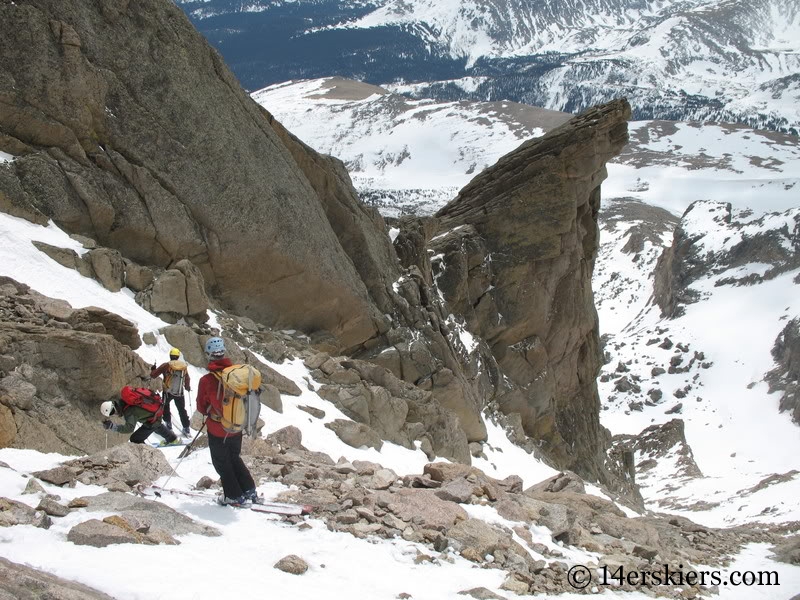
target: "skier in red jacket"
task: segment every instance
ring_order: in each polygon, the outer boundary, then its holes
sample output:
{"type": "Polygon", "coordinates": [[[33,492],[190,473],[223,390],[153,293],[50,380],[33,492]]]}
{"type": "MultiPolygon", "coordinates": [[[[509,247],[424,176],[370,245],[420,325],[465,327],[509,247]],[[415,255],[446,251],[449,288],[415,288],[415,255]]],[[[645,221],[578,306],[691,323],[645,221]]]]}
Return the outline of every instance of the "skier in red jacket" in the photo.
{"type": "Polygon", "coordinates": [[[197,395],[197,410],[206,416],[210,452],[213,466],[220,477],[223,488],[223,493],[218,500],[222,505],[245,506],[259,501],[253,478],[240,456],[242,443],[242,433],[231,433],[225,430],[219,420],[222,414],[222,400],[224,395],[222,387],[214,373],[232,365],[231,361],[225,356],[224,341],[218,337],[212,337],[206,342],[205,351],[209,359],[208,370],[212,372],[203,376],[199,381],[197,395]]]}

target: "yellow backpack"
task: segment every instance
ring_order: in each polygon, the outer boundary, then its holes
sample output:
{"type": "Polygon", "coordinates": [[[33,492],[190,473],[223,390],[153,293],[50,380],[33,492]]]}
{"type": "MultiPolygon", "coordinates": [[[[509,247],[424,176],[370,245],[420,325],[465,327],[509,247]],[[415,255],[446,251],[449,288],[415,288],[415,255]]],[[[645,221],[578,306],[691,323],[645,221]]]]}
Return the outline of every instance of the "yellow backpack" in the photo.
{"type": "Polygon", "coordinates": [[[164,391],[173,396],[183,396],[183,385],[185,374],[187,367],[186,363],[178,360],[173,360],[169,361],[169,368],[164,374],[164,391]]]}
{"type": "Polygon", "coordinates": [[[211,415],[212,419],[219,422],[228,433],[236,433],[243,432],[250,436],[255,434],[261,405],[260,400],[260,387],[262,378],[260,372],[249,364],[240,364],[231,366],[219,371],[212,372],[219,382],[218,397],[222,391],[222,415],[211,415]]]}

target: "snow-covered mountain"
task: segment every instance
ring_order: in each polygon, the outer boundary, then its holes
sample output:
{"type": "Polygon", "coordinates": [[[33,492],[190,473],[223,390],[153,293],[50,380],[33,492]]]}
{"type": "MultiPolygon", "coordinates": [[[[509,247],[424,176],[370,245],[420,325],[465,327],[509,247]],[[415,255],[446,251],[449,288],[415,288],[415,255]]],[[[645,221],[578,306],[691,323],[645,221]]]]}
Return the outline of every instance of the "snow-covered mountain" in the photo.
{"type": "MultiPolygon", "coordinates": [[[[790,530],[799,518],[800,478],[795,468],[800,445],[798,430],[762,379],[775,366],[769,353],[786,320],[798,316],[796,263],[782,262],[771,277],[773,257],[738,256],[738,265],[729,262],[739,241],[775,231],[775,244],[797,256],[796,174],[800,159],[796,138],[735,127],[661,122],[631,123],[631,146],[610,166],[601,215],[602,243],[595,270],[596,298],[608,361],[601,376],[602,421],[623,445],[646,427],[656,427],[635,441],[636,476],[649,510],[691,518],[686,535],[693,553],[711,539],[704,527],[760,523],[790,530]],[[652,298],[655,266],[679,225],[704,261],[690,285],[697,291],[678,319],[665,319],[652,298]]],[[[46,529],[25,524],[0,529],[0,556],[125,599],[148,598],[190,599],[252,594],[255,589],[279,598],[345,597],[451,599],[470,597],[511,597],[512,589],[548,589],[556,573],[547,567],[536,581],[517,587],[502,568],[480,568],[448,547],[439,552],[412,540],[371,536],[367,527],[346,534],[347,520],[372,513],[362,506],[296,522],[214,506],[206,498],[163,494],[147,510],[215,528],[221,535],[178,534],[178,545],[113,544],[100,549],[74,542],[73,531],[89,518],[119,519],[120,508],[91,508],[107,491],[105,486],[79,481],[71,488],[40,481],[41,492],[30,488],[36,472],[57,467],[69,457],[26,450],[1,449],[0,488],[3,497],[34,509],[48,499],[50,512],[68,504],[73,508],[46,529]],[[178,566],[166,577],[143,582],[95,565],[153,561],[178,566]],[[234,582],[218,577],[208,580],[208,555],[235,554],[241,571],[234,582]],[[271,566],[290,553],[302,558],[307,570],[302,577],[281,572],[271,566]]],[[[431,211],[446,201],[450,188],[499,154],[563,120],[564,116],[513,104],[479,105],[412,101],[348,82],[324,80],[276,87],[258,94],[259,100],[319,150],[335,143],[367,190],[392,198],[405,180],[423,189],[403,188],[408,205],[427,195],[431,211]],[[344,135],[354,122],[364,129],[362,138],[344,135]],[[413,164],[420,176],[394,172],[413,164]]],[[[161,333],[167,324],[141,308],[126,290],[115,293],[40,253],[32,241],[84,254],[84,246],[52,225],[45,227],[0,213],[0,273],[77,308],[91,304],[127,318],[151,340],[136,352],[149,363],[166,354],[170,344],[161,333]]],[[[310,368],[299,357],[276,362],[260,355],[262,361],[299,386],[300,396],[282,396],[282,412],[264,408],[264,436],[295,426],[311,456],[341,461],[327,469],[373,468],[377,464],[399,475],[420,473],[428,459],[422,451],[385,443],[381,450],[345,445],[325,424],[348,418],[323,396],[310,368]]],[[[463,505],[472,527],[505,532],[545,564],[583,565],[616,560],[554,537],[553,525],[523,526],[478,498],[463,505]]],[[[770,543],[749,543],[741,550],[732,536],[727,574],[736,570],[772,573],[781,586],[719,587],[720,598],[790,599],[800,584],[800,567],[774,562],[770,543]]],[[[507,431],[487,420],[488,437],[472,464],[492,477],[519,476],[526,487],[556,472],[510,441],[507,431]]],[[[266,477],[258,489],[270,499],[304,490],[332,499],[321,463],[310,469],[293,453],[265,461],[247,452],[251,464],[289,477],[266,477]]],[[[180,461],[178,448],[162,450],[178,475],[157,480],[177,490],[192,490],[194,483],[215,473],[204,448],[180,461]]],[[[608,503],[591,524],[602,539],[612,505],[608,503]]],[[[211,309],[208,326],[221,329],[231,316],[211,309]]],[[[605,494],[590,484],[581,503],[601,502],[605,494]]],[[[303,335],[290,331],[273,333],[287,342],[301,343],[303,335]]],[[[651,597],[634,586],[623,595],[631,600],[651,597]]],[[[596,588],[605,597],[621,597],[612,585],[596,588]]],[[[502,560],[502,550],[485,557],[485,567],[502,560]]],[[[354,482],[368,483],[372,476],[351,474],[354,482]]],[[[248,331],[239,325],[237,337],[246,343],[248,331]]],[[[0,154],[0,163],[10,166],[14,157],[0,154]]],[[[583,594],[560,593],[559,598],[575,600],[583,594]]],[[[397,214],[399,208],[387,203],[383,212],[397,214]]],[[[636,547],[622,534],[616,543],[636,547]]],[[[203,373],[190,366],[194,380],[203,373]]]]}
{"type": "MultiPolygon", "coordinates": [[[[303,141],[346,158],[362,193],[388,215],[436,209],[473,175],[525,140],[558,126],[568,115],[518,104],[415,100],[378,88],[331,79],[278,86],[257,96],[290,130],[257,108],[169,0],[105,2],[18,0],[1,4],[2,80],[16,83],[0,114],[0,548],[0,597],[141,600],[244,597],[450,600],[525,597],[688,598],[706,595],[787,600],[800,588],[798,479],[797,386],[800,349],[797,138],[728,126],[640,120],[631,125],[634,144],[612,165],[600,218],[604,243],[598,252],[595,225],[606,158],[619,152],[630,107],[620,100],[573,121],[544,144],[529,143],[474,179],[464,203],[470,218],[406,219],[395,228],[359,204],[341,164],[313,151],[303,141]],[[261,430],[244,442],[243,456],[265,498],[313,506],[310,516],[282,518],[215,504],[218,487],[199,412],[192,415],[196,452],[134,444],[101,426],[98,405],[125,385],[161,386],[147,368],[180,346],[194,384],[207,370],[203,341],[222,334],[231,359],[257,365],[265,377],[261,430]],[[584,404],[573,386],[559,387],[545,401],[572,405],[560,413],[497,411],[504,399],[522,411],[542,396],[498,395],[517,371],[500,368],[488,325],[527,329],[526,317],[542,315],[532,297],[553,284],[548,321],[565,323],[542,334],[576,359],[564,367],[548,359],[533,375],[590,388],[584,404]],[[540,254],[516,251],[521,240],[537,246],[556,212],[565,213],[546,245],[567,269],[540,270],[540,254]],[[600,352],[589,278],[593,266],[607,362],[601,375],[602,419],[614,438],[598,425],[600,352]],[[562,438],[566,452],[592,449],[568,464],[544,451],[554,423],[573,436],[562,438]],[[510,297],[484,318],[460,321],[473,303],[478,298],[510,297]],[[491,203],[510,190],[492,236],[477,236],[491,203]],[[544,176],[558,175],[565,202],[544,212],[553,190],[544,176]],[[538,149],[569,156],[560,169],[534,157],[538,149]],[[671,573],[681,580],[631,582],[631,575],[671,573]],[[466,294],[449,296],[463,268],[466,294]],[[528,229],[520,207],[540,213],[528,229]],[[562,468],[585,470],[597,486],[562,468]],[[47,32],[29,48],[29,31],[47,32]],[[571,204],[576,179],[583,204],[571,204]],[[499,269],[535,275],[505,278],[499,269]],[[714,577],[684,580],[684,572],[714,577]]],[[[271,47],[304,30],[318,41],[362,40],[366,55],[342,44],[321,58],[313,41],[292,68],[391,56],[382,73],[392,72],[400,55],[432,73],[465,62],[404,25],[341,29],[382,6],[333,2],[209,2],[186,4],[234,40],[241,15],[290,14],[294,20],[271,47]]],[[[514,363],[540,362],[541,340],[534,335],[507,340],[514,363]]],[[[480,79],[458,79],[462,93],[482,84],[480,79]]],[[[285,26],[265,19],[265,38],[285,26]]]]}
{"type": "Polygon", "coordinates": [[[529,137],[542,135],[545,131],[568,120],[569,115],[508,102],[484,103],[412,100],[379,87],[337,78],[281,84],[255,92],[253,98],[277,116],[292,131],[314,148],[343,160],[354,183],[365,201],[381,208],[385,214],[431,214],[449,200],[473,177],[529,137]]]}
{"type": "MultiPolygon", "coordinates": [[[[741,126],[641,120],[630,124],[630,145],[608,168],[609,177],[602,187],[601,247],[595,267],[594,290],[607,359],[601,378],[602,423],[617,435],[637,434],[648,427],[683,418],[686,439],[699,471],[685,471],[669,459],[653,468],[644,450],[637,457],[645,501],[656,510],[674,510],[717,525],[764,519],[779,521],[793,518],[800,481],[795,475],[759,494],[739,494],[773,474],[792,473],[800,446],[800,432],[788,413],[779,411],[780,394],[770,394],[764,378],[775,366],[771,351],[787,322],[800,315],[797,297],[800,164],[800,146],[795,136],[749,129],[741,126]],[[695,244],[706,265],[688,285],[696,302],[684,306],[682,317],[665,319],[653,295],[657,264],[679,227],[695,244]],[[787,259],[778,251],[748,251],[741,241],[774,236],[776,246],[795,258],[787,259]],[[697,500],[709,500],[697,513],[697,500]],[[677,487],[678,472],[686,474],[677,487]]],[[[252,96],[314,148],[343,158],[359,191],[389,217],[406,213],[431,214],[454,196],[453,189],[469,181],[472,171],[492,162],[525,140],[555,126],[566,116],[510,103],[412,101],[376,88],[336,79],[277,84],[252,96]]]]}
{"type": "Polygon", "coordinates": [[[790,0],[752,2],[720,0],[672,0],[664,2],[609,0],[594,0],[578,4],[563,2],[531,3],[514,0],[474,0],[469,2],[420,0],[365,3],[311,3],[317,10],[299,15],[300,7],[289,12],[284,3],[213,1],[180,3],[199,27],[220,49],[248,85],[324,75],[340,75],[379,84],[403,83],[393,89],[420,96],[446,99],[511,100],[572,113],[623,95],[631,101],[636,119],[711,120],[796,132],[800,123],[800,9],[790,0]],[[277,47],[260,39],[265,27],[274,27],[283,23],[285,40],[277,47]],[[303,54],[313,48],[325,48],[325,59],[313,65],[304,65],[303,54]],[[261,62],[266,47],[277,59],[272,66],[261,62]],[[253,63],[261,64],[262,77],[254,77],[253,63]],[[291,46],[291,55],[282,55],[291,46]]]}

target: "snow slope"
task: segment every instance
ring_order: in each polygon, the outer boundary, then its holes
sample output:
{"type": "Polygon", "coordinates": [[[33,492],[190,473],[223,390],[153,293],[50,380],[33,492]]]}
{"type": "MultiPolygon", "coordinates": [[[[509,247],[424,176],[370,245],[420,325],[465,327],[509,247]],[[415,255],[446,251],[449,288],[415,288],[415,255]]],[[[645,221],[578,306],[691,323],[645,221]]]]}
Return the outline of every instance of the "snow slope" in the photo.
{"type": "MultiPolygon", "coordinates": [[[[253,93],[252,97],[276,116],[285,126],[317,151],[335,156],[344,161],[356,188],[368,199],[389,201],[386,192],[393,191],[395,204],[408,198],[415,212],[433,212],[441,206],[473,177],[529,137],[543,135],[545,128],[564,121],[568,117],[549,111],[538,111],[541,126],[513,117],[516,105],[512,103],[469,103],[411,100],[377,87],[335,78],[276,84],[253,93]],[[427,192],[428,197],[418,206],[427,192]]],[[[402,206],[394,206],[393,214],[403,212],[402,206]]]]}

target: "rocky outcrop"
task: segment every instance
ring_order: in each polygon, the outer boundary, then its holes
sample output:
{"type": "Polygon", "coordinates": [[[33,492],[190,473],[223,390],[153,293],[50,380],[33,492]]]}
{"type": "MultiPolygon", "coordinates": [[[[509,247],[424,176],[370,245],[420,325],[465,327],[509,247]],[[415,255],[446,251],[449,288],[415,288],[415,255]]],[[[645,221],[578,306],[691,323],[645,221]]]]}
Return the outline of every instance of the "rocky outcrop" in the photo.
{"type": "Polygon", "coordinates": [[[468,330],[486,340],[501,373],[511,381],[510,387],[495,373],[493,398],[503,413],[520,413],[525,433],[544,443],[545,454],[561,467],[570,467],[599,478],[606,436],[598,421],[599,401],[595,381],[600,365],[599,337],[591,286],[592,269],[598,245],[597,215],[600,203],[600,184],[606,177],[605,163],[625,146],[630,108],[624,99],[593,109],[540,138],[527,142],[475,178],[452,202],[437,213],[439,233],[429,244],[434,256],[433,277],[454,313],[464,315],[468,330]]]}
{"type": "MultiPolygon", "coordinates": [[[[780,540],[781,527],[726,530],[706,528],[681,517],[629,517],[608,499],[580,492],[581,482],[574,474],[564,474],[522,490],[521,479],[495,480],[476,468],[460,464],[439,462],[426,465],[423,474],[410,474],[400,478],[377,464],[359,461],[334,463],[327,455],[305,451],[298,443],[289,449],[263,444],[251,447],[251,470],[257,479],[282,483],[293,488],[280,494],[278,499],[312,505],[315,518],[323,520],[329,529],[362,538],[404,539],[427,547],[417,560],[429,562],[452,560],[452,552],[484,568],[505,570],[507,587],[521,594],[554,594],[572,591],[565,568],[566,554],[576,549],[597,553],[589,568],[605,565],[611,568],[662,570],[668,564],[671,571],[691,565],[719,565],[738,552],[742,545],[757,541],[775,543],[780,540]],[[501,523],[484,521],[477,516],[492,508],[504,519],[501,523]]],[[[681,593],[676,586],[654,588],[650,590],[668,594],[681,593]]]]}
{"type": "Polygon", "coordinates": [[[451,410],[442,407],[430,391],[423,390],[399,378],[390,370],[370,362],[353,359],[334,359],[325,354],[317,354],[304,362],[312,370],[311,375],[323,384],[318,391],[319,395],[332,403],[362,427],[355,427],[342,423],[329,425],[339,436],[357,447],[365,444],[353,444],[353,440],[372,441],[364,445],[376,447],[375,436],[412,449],[417,441],[429,457],[440,456],[463,463],[470,463],[468,439],[462,423],[451,410]]]}
{"type": "Polygon", "coordinates": [[[50,217],[65,230],[89,236],[139,264],[170,268],[184,258],[197,265],[216,296],[237,313],[248,314],[269,325],[283,325],[330,332],[341,347],[355,347],[378,334],[389,295],[387,289],[398,271],[380,219],[360,206],[341,163],[318,155],[293,139],[241,89],[217,53],[197,33],[180,9],[167,0],[148,0],[134,3],[27,0],[0,6],[0,51],[5,58],[0,73],[0,149],[18,157],[0,170],[0,205],[8,212],[41,222],[50,217]],[[33,48],[27,41],[31,35],[40,41],[33,48]]]}
{"type": "Polygon", "coordinates": [[[770,393],[778,392],[782,394],[780,402],[780,410],[788,412],[796,423],[800,424],[800,319],[793,319],[782,330],[775,343],[772,354],[777,366],[766,377],[769,384],[770,393]]]}
{"type": "Polygon", "coordinates": [[[70,581],[25,565],[12,562],[4,558],[0,558],[0,597],[19,600],[35,600],[41,598],[66,599],[73,600],[112,600],[112,597],[79,583],[70,581]]]}
{"type": "Polygon", "coordinates": [[[141,383],[148,375],[147,365],[130,349],[141,344],[135,326],[123,319],[100,308],[72,309],[68,303],[47,298],[5,277],[0,285],[0,416],[0,436],[5,446],[71,454],[96,451],[103,447],[105,437],[99,425],[99,403],[117,395],[124,385],[141,383]]]}
{"type": "Polygon", "coordinates": [[[0,527],[9,527],[19,525],[30,525],[44,529],[48,529],[51,525],[51,520],[47,514],[42,510],[35,510],[26,504],[9,499],[0,497],[0,527]]]}
{"type": "Polygon", "coordinates": [[[689,206],[683,214],[680,225],[675,231],[672,245],[664,251],[656,266],[654,285],[654,298],[662,310],[662,316],[675,317],[683,315],[685,305],[697,301],[700,295],[690,285],[702,277],[723,274],[715,285],[750,285],[766,281],[800,266],[800,209],[791,209],[781,213],[769,213],[754,220],[748,211],[734,211],[730,203],[699,201],[689,206]],[[757,269],[745,268],[752,264],[760,265],[757,269]]]}
{"type": "Polygon", "coordinates": [[[139,293],[136,298],[138,303],[146,309],[168,322],[173,323],[184,317],[191,317],[196,320],[203,322],[207,319],[207,311],[210,306],[210,301],[206,293],[204,279],[200,269],[186,259],[178,261],[173,267],[166,270],[154,277],[152,283],[139,293]]]}
{"type": "MultiPolygon", "coordinates": [[[[683,482],[704,476],[695,461],[692,450],[685,437],[683,419],[673,419],[665,423],[648,427],[637,435],[617,435],[613,437],[606,464],[607,470],[614,475],[617,486],[609,486],[620,501],[639,510],[644,510],[644,503],[638,486],[647,487],[658,486],[660,493],[679,490],[683,482]],[[663,473],[671,473],[670,481],[663,481],[663,473]]],[[[658,505],[668,508],[674,508],[672,498],[665,496],[657,501],[658,505]]],[[[706,505],[702,503],[684,508],[699,509],[706,505]]]]}

